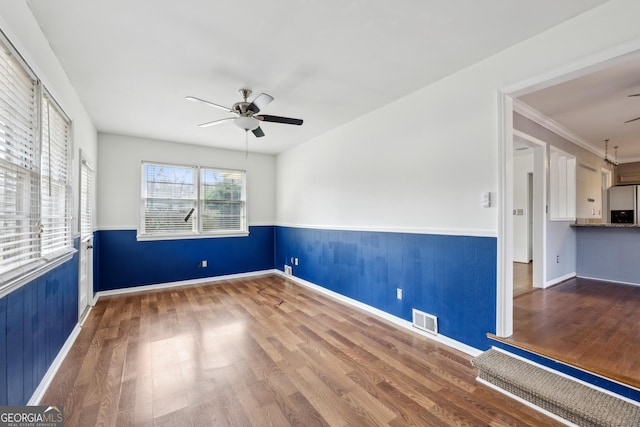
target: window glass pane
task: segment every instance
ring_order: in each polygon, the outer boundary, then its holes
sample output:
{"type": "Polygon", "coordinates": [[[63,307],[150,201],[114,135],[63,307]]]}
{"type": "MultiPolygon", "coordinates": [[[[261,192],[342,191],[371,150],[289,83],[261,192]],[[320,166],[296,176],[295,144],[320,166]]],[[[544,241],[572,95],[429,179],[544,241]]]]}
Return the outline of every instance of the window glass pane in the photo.
{"type": "Polygon", "coordinates": [[[240,171],[233,171],[206,169],[201,169],[201,200],[202,232],[229,230],[239,231],[244,229],[244,172],[240,171]]]}
{"type": "Polygon", "coordinates": [[[71,146],[70,141],[70,121],[51,98],[46,91],[42,98],[42,103],[41,176],[41,197],[42,253],[46,255],[72,246],[72,239],[70,174],[69,170],[71,146]]]}
{"type": "Polygon", "coordinates": [[[36,102],[36,80],[18,58],[17,54],[10,49],[3,39],[0,43],[0,228],[0,274],[36,260],[40,255],[40,199],[39,190],[40,170],[39,155],[36,134],[37,125],[36,102]]]}
{"type": "Polygon", "coordinates": [[[189,233],[197,230],[195,217],[196,197],[196,171],[194,167],[189,167],[155,164],[143,164],[143,233],[154,234],[164,234],[189,233]]]}
{"type": "Polygon", "coordinates": [[[93,211],[91,198],[93,181],[93,172],[89,166],[83,161],[81,167],[81,178],[80,201],[80,210],[81,220],[80,227],[81,235],[83,239],[92,235],[93,231],[92,219],[93,211]]]}

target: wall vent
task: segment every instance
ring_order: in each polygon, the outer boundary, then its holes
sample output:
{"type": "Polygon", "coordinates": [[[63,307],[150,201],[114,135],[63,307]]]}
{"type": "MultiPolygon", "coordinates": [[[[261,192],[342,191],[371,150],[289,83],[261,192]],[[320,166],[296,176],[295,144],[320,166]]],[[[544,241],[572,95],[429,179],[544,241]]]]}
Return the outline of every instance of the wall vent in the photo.
{"type": "Polygon", "coordinates": [[[438,333],[437,317],[433,315],[413,309],[413,326],[419,329],[435,335],[439,334],[438,333]]]}

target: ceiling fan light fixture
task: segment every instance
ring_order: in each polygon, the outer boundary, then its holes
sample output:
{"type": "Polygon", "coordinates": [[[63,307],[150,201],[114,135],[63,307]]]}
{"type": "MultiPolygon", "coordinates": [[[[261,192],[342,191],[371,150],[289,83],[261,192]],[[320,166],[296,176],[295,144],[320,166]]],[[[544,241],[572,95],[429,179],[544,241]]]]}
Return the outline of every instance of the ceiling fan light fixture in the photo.
{"type": "Polygon", "coordinates": [[[247,131],[252,131],[259,127],[259,122],[256,118],[250,117],[240,116],[242,117],[239,117],[234,120],[234,124],[241,129],[247,131]]]}

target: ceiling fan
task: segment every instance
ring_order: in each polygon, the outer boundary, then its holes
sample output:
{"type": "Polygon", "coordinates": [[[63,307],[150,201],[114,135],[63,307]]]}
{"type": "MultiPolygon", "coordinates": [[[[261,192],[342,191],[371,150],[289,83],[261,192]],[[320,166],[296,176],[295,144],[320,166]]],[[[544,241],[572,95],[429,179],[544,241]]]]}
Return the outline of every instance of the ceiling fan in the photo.
{"type": "Polygon", "coordinates": [[[208,127],[228,122],[232,122],[239,128],[246,132],[251,131],[257,138],[266,136],[260,127],[260,122],[270,122],[294,125],[302,125],[304,120],[286,117],[261,114],[257,114],[272,102],[274,98],[268,94],[262,93],[251,102],[247,101],[253,92],[248,89],[240,89],[239,92],[244,101],[237,102],[230,108],[192,96],[186,96],[187,100],[198,102],[235,114],[237,117],[230,117],[199,124],[198,127],[208,127]]]}
{"type": "MultiPolygon", "coordinates": [[[[638,120],[640,120],[640,116],[635,118],[624,122],[625,123],[629,123],[638,120]]],[[[640,93],[636,93],[638,94],[631,94],[627,96],[629,97],[635,97],[640,96],[640,93]]]]}

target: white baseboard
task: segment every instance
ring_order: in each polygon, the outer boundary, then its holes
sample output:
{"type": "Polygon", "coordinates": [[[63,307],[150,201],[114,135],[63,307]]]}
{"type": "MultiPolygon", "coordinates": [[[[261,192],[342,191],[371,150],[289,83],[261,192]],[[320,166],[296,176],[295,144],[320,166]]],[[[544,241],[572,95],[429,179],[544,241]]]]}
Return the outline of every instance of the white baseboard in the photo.
{"type": "Polygon", "coordinates": [[[577,276],[575,272],[573,272],[553,279],[548,281],[544,283],[544,288],[547,288],[555,285],[575,277],[577,276]]]}
{"type": "Polygon", "coordinates": [[[640,283],[636,282],[628,282],[609,279],[605,279],[603,278],[578,275],[577,277],[586,279],[602,281],[602,282],[606,282],[618,284],[631,285],[636,286],[640,286],[640,283]]]}
{"type": "Polygon", "coordinates": [[[340,294],[292,275],[285,275],[280,271],[276,271],[281,275],[292,280],[301,285],[307,287],[341,302],[354,306],[393,323],[403,328],[419,334],[425,337],[463,352],[473,357],[479,356],[483,351],[477,349],[455,340],[440,334],[435,335],[425,332],[413,327],[411,322],[390,314],[381,310],[340,294]]]}
{"type": "Polygon", "coordinates": [[[28,402],[27,405],[30,406],[38,405],[63,362],[75,341],[81,330],[80,324],[76,324],[76,325],[55,358],[28,402]]]}
{"type": "Polygon", "coordinates": [[[269,270],[263,270],[254,272],[242,273],[204,278],[156,284],[138,286],[97,292],[94,298],[94,306],[100,297],[104,296],[115,295],[161,289],[207,283],[242,278],[266,275],[269,274],[280,274],[278,270],[273,269],[269,270]]]}

